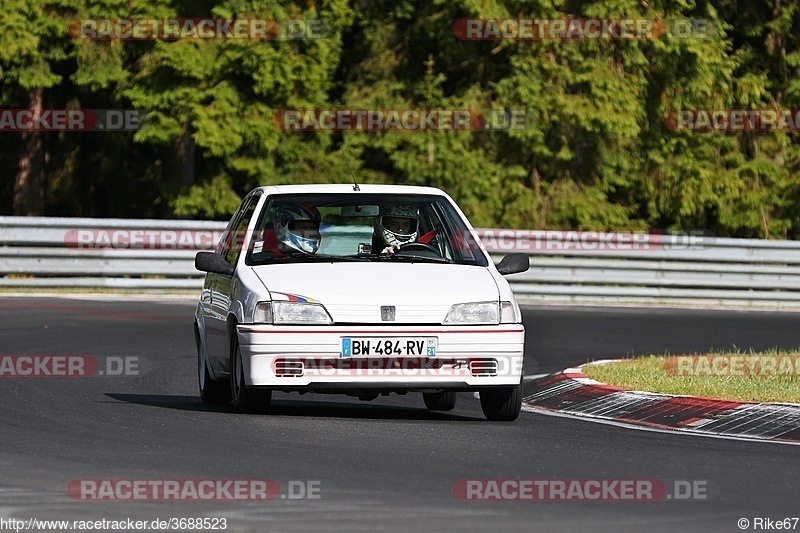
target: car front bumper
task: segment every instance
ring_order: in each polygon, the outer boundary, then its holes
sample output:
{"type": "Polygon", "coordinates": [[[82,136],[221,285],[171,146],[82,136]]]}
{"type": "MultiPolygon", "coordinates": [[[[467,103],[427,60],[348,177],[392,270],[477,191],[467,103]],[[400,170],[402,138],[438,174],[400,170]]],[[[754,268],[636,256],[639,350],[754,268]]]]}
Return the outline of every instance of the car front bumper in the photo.
{"type": "Polygon", "coordinates": [[[259,324],[237,326],[246,384],[292,390],[313,389],[370,388],[418,390],[448,388],[467,390],[485,387],[519,385],[522,374],[524,343],[524,327],[519,324],[447,326],[384,325],[324,326],[292,326],[259,324]],[[342,341],[344,337],[357,338],[413,337],[438,338],[438,348],[435,357],[381,356],[377,355],[342,357],[342,341]]]}

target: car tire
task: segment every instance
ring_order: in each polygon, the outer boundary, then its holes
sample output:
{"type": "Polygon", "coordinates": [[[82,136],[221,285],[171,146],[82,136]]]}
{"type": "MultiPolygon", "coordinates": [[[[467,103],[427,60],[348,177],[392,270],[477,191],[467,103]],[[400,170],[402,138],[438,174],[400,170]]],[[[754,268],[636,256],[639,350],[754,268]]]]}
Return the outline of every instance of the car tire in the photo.
{"type": "Polygon", "coordinates": [[[444,392],[432,393],[423,393],[423,400],[428,410],[433,411],[450,411],[454,409],[456,402],[456,392],[450,391],[442,391],[444,392]]]}
{"type": "Polygon", "coordinates": [[[244,370],[241,351],[237,341],[233,346],[232,353],[231,369],[230,392],[234,409],[240,413],[263,413],[267,411],[271,405],[272,390],[268,389],[247,387],[244,376],[244,370]]]}
{"type": "Polygon", "coordinates": [[[209,372],[207,362],[201,347],[199,332],[195,324],[195,337],[197,349],[198,361],[198,382],[201,400],[205,403],[220,405],[224,405],[230,403],[231,399],[231,388],[228,380],[214,380],[209,372]]]}
{"type": "Polygon", "coordinates": [[[523,393],[522,388],[522,382],[518,386],[510,387],[500,387],[481,390],[479,395],[482,409],[485,417],[491,421],[513,421],[517,419],[521,410],[521,406],[523,393]]]}

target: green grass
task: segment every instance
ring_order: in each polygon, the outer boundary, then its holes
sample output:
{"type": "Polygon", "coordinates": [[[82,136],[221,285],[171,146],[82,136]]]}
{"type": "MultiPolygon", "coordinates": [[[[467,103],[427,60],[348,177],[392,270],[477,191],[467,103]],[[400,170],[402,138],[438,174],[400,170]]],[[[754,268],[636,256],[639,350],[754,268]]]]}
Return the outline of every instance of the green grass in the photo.
{"type": "MultiPolygon", "coordinates": [[[[586,376],[598,381],[626,389],[678,395],[688,395],[744,401],[767,402],[783,402],[800,403],[800,369],[789,375],[730,375],[716,376],[678,375],[673,366],[668,368],[667,359],[671,355],[661,356],[652,355],[609,364],[583,367],[583,371],[586,376]]],[[[788,352],[776,350],[758,353],[722,352],[707,354],[691,354],[715,356],[721,355],[748,358],[758,356],[791,356],[798,357],[800,349],[788,352]]],[[[800,359],[794,359],[799,365],[800,359]]]]}

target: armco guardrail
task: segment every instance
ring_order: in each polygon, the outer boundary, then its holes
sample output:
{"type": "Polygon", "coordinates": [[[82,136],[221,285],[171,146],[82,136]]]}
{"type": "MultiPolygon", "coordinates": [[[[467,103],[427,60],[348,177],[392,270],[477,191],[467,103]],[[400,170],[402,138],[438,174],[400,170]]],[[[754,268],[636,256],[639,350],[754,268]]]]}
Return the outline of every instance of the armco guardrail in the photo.
{"type": "Polygon", "coordinates": [[[800,308],[800,242],[720,238],[696,235],[601,234],[584,232],[481,230],[481,237],[489,250],[507,250],[528,251],[532,268],[526,273],[509,276],[514,291],[522,300],[556,302],[648,303],[655,304],[726,305],[779,308],[800,308]]]}
{"type": "MultiPolygon", "coordinates": [[[[531,268],[527,273],[508,276],[514,290],[522,301],[634,303],[728,305],[800,308],[800,242],[710,238],[701,236],[629,234],[483,229],[477,231],[487,249],[498,259],[506,252],[524,252],[530,256],[531,268]]],[[[198,289],[203,275],[193,269],[193,259],[197,250],[213,248],[224,230],[225,222],[115,219],[0,217],[0,287],[97,287],[147,289],[198,289]]]]}
{"type": "Polygon", "coordinates": [[[197,250],[212,248],[227,225],[219,222],[118,219],[12,217],[0,217],[0,277],[0,287],[97,287],[151,289],[195,289],[202,285],[202,274],[194,270],[193,259],[197,250]],[[115,233],[128,239],[129,243],[113,242],[115,233]],[[93,248],[89,246],[103,245],[107,239],[108,247],[93,248]]]}

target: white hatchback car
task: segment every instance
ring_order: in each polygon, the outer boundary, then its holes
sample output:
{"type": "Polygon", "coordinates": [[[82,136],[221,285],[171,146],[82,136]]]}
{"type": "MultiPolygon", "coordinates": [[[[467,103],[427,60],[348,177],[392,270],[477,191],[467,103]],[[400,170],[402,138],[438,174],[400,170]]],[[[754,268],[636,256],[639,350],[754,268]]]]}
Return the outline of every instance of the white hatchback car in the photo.
{"type": "Polygon", "coordinates": [[[427,409],[441,411],[453,410],[458,391],[478,391],[484,415],[491,420],[516,420],[521,409],[524,332],[519,308],[504,275],[527,271],[530,259],[524,254],[509,254],[495,266],[473,229],[454,201],[441,190],[425,187],[374,185],[294,185],[257,188],[248,194],[234,214],[215,252],[198,252],[194,266],[207,273],[195,318],[200,393],[204,402],[233,404],[240,413],[267,410],[273,391],[342,393],[368,400],[393,393],[421,392],[427,409]]]}

